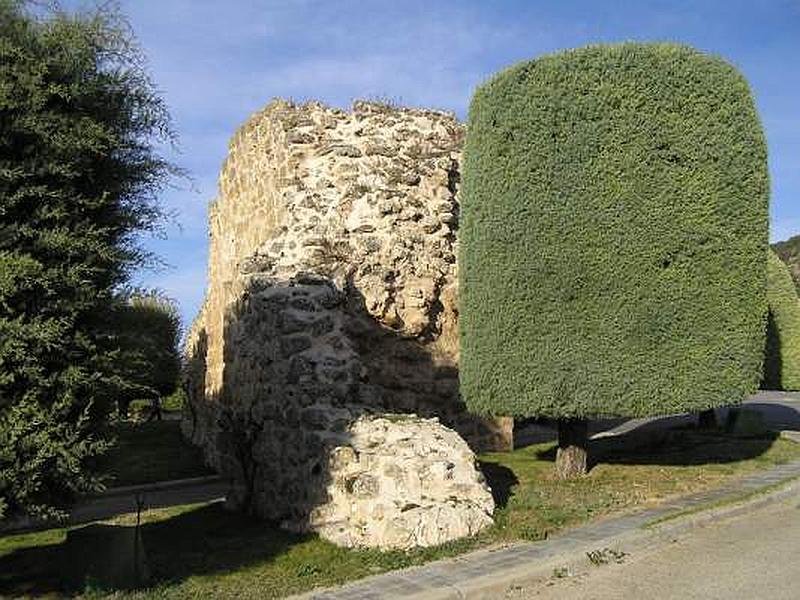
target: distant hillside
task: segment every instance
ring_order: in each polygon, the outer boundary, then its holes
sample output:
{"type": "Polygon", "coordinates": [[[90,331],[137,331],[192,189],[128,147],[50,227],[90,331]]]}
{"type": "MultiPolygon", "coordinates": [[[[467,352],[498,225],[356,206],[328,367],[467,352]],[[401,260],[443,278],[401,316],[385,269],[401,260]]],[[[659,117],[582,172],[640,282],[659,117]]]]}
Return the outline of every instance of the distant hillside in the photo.
{"type": "Polygon", "coordinates": [[[792,274],[798,293],[800,293],[800,235],[797,235],[787,240],[773,244],[772,247],[776,253],[788,266],[792,274]]]}

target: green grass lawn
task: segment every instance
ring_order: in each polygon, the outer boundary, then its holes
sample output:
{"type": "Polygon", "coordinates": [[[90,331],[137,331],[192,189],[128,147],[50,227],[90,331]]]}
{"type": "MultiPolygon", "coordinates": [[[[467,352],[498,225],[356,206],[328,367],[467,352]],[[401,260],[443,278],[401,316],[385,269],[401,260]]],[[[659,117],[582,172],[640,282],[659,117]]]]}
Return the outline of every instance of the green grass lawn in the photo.
{"type": "MultiPolygon", "coordinates": [[[[292,535],[260,521],[223,510],[219,504],[183,506],[144,513],[141,533],[151,577],[151,587],[137,591],[116,591],[111,594],[118,597],[158,598],[275,598],[457,554],[482,546],[520,540],[539,540],[554,532],[626,509],[655,504],[670,496],[709,489],[728,479],[800,458],[800,445],[774,436],[742,437],[686,430],[669,432],[655,437],[595,440],[591,450],[597,461],[588,476],[568,483],[551,479],[554,444],[540,444],[509,453],[483,455],[480,461],[501,506],[496,513],[496,524],[477,537],[435,548],[405,552],[356,551],[341,549],[312,535],[292,535]]],[[[67,540],[67,529],[0,538],[0,596],[55,595],[83,591],[86,596],[105,595],[80,577],[86,562],[70,558],[84,554],[67,540]]],[[[135,525],[134,514],[104,522],[108,532],[135,525]]]]}
{"type": "MultiPolygon", "coordinates": [[[[185,402],[185,396],[184,391],[180,390],[168,396],[161,399],[161,405],[162,413],[165,417],[170,416],[175,418],[179,418],[185,402]]],[[[140,422],[144,421],[150,416],[152,404],[150,400],[142,399],[130,401],[128,409],[129,419],[134,422],[140,422]]]]}
{"type": "Polygon", "coordinates": [[[147,423],[120,423],[115,426],[114,432],[117,437],[117,443],[98,463],[98,469],[109,476],[108,486],[122,486],[201,476],[214,473],[203,464],[201,451],[188,443],[182,437],[179,420],[166,420],[147,423]]]}

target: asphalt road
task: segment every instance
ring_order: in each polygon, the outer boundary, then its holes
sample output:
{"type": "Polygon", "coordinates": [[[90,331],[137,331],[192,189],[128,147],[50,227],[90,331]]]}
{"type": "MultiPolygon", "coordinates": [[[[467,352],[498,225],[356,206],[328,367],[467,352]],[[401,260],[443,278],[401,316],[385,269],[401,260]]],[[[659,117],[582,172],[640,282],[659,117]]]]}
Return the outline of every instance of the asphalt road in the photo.
{"type": "Polygon", "coordinates": [[[690,600],[751,600],[758,599],[781,600],[796,600],[800,598],[800,497],[790,501],[777,503],[736,518],[697,528],[650,550],[646,554],[625,556],[621,562],[589,567],[587,572],[557,578],[531,588],[517,588],[508,595],[508,599],[565,600],[671,599],[690,600]]]}
{"type": "MultiPolygon", "coordinates": [[[[785,392],[759,391],[742,404],[742,408],[758,411],[763,416],[765,424],[771,429],[778,431],[787,430],[800,432],[800,392],[785,392]]],[[[695,423],[698,418],[694,414],[680,414],[667,416],[636,419],[611,419],[590,421],[589,428],[591,436],[600,437],[634,432],[638,435],[673,427],[695,423]]],[[[553,441],[557,438],[554,425],[533,424],[515,431],[515,446],[522,447],[532,444],[553,441]]],[[[717,412],[720,423],[724,423],[729,408],[719,408],[717,412]]],[[[800,600],[800,594],[796,597],[800,600]]]]}

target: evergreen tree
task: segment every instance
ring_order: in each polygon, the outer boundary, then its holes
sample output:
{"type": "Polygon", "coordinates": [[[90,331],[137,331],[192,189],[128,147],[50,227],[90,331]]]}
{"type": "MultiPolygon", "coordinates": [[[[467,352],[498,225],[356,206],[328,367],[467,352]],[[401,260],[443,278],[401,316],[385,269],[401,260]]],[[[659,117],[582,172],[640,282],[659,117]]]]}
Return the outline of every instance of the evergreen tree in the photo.
{"type": "Polygon", "coordinates": [[[478,89],[471,104],[464,152],[459,275],[462,392],[469,407],[481,413],[559,419],[558,474],[566,476],[586,471],[587,419],[608,416],[642,417],[708,409],[741,401],[757,387],[763,358],[769,187],[764,134],[746,80],[728,63],[682,45],[632,43],[576,49],[526,62],[504,70],[478,89]]]}
{"type": "Polygon", "coordinates": [[[156,151],[154,143],[172,140],[168,111],[144,71],[141,54],[121,16],[107,10],[72,15],[58,10],[34,14],[24,0],[0,0],[0,503],[13,512],[23,511],[36,516],[53,516],[76,495],[101,485],[86,463],[106,448],[106,422],[116,396],[125,383],[116,362],[120,353],[113,330],[115,290],[127,281],[132,271],[150,259],[136,242],[138,234],[158,227],[163,217],[156,195],[176,170],[156,151]]]}

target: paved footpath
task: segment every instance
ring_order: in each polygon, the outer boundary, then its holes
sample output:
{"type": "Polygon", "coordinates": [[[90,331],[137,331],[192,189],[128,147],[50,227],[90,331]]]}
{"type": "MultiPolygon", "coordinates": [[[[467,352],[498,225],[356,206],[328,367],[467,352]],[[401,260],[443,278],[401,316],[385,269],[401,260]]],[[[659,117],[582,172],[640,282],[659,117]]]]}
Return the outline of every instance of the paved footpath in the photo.
{"type": "MultiPolygon", "coordinates": [[[[202,503],[224,500],[230,485],[218,476],[209,476],[181,480],[177,480],[136,486],[111,488],[106,493],[84,499],[78,502],[72,509],[65,525],[73,525],[95,521],[129,513],[135,513],[140,501],[143,510],[167,507],[193,503],[202,503]]],[[[53,524],[24,519],[19,519],[5,524],[0,530],[0,535],[11,533],[20,533],[51,528],[53,524]]]]}
{"type": "Polygon", "coordinates": [[[735,518],[700,527],[656,548],[622,557],[619,563],[612,561],[606,565],[589,567],[568,577],[552,578],[546,582],[515,588],[504,596],[509,599],[564,600],[615,600],[621,598],[659,600],[675,599],[688,600],[749,600],[763,598],[773,600],[797,600],[800,595],[800,507],[795,498],[755,510],[735,518]]]}
{"type": "MultiPolygon", "coordinates": [[[[586,571],[597,562],[610,563],[650,552],[702,527],[739,515],[745,515],[761,507],[784,501],[797,502],[800,497],[800,460],[732,482],[720,488],[681,498],[658,506],[576,528],[542,542],[516,544],[483,550],[422,566],[375,576],[335,589],[312,592],[296,597],[306,600],[445,600],[521,598],[562,575],[586,571]]],[[[783,559],[784,568],[796,568],[799,555],[795,552],[783,559]]],[[[659,596],[614,594],[610,592],[608,598],[646,598],[659,596]]],[[[593,598],[584,591],[576,593],[575,598],[593,598]]],[[[782,547],[798,549],[795,539],[782,547]]],[[[756,594],[747,598],[770,598],[778,596],[756,594]]],[[[800,531],[796,522],[786,535],[800,531]]],[[[800,515],[796,510],[792,515],[797,522],[800,515]]],[[[786,597],[800,598],[800,587],[795,595],[786,597]]],[[[663,597],[692,598],[680,595],[663,597]]],[[[705,563],[699,558],[696,566],[705,563]]]]}

